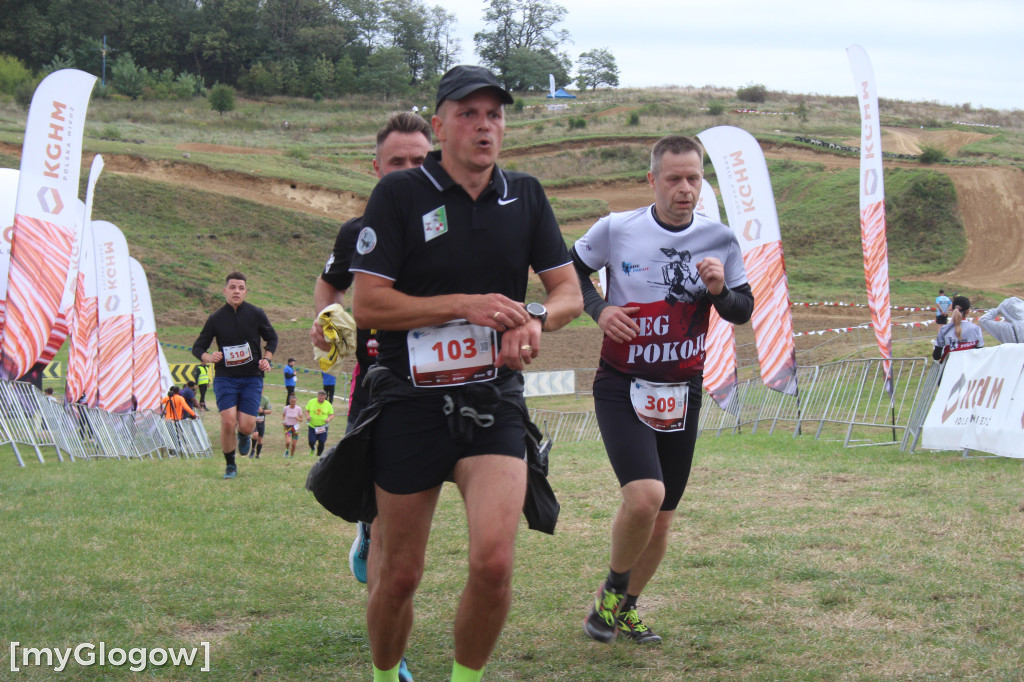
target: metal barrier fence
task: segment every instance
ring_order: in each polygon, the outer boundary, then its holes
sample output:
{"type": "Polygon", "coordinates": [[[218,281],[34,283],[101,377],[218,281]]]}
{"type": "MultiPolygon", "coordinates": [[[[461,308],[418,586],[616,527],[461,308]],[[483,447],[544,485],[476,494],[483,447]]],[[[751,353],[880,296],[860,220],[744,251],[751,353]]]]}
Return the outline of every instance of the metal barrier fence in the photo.
{"type": "MultiPolygon", "coordinates": [[[[783,426],[791,429],[794,436],[812,433],[816,439],[842,440],[844,447],[868,445],[897,444],[906,450],[908,442],[916,443],[921,423],[934,394],[939,366],[928,358],[898,358],[892,360],[894,392],[891,400],[886,390],[883,361],[879,358],[847,360],[816,366],[797,367],[798,396],[790,396],[769,389],[757,378],[740,382],[730,406],[725,411],[705,395],[697,427],[707,436],[741,432],[745,429],[752,433],[765,429],[770,433],[783,426]]],[[[538,409],[530,409],[531,418],[557,442],[577,442],[601,439],[593,412],[562,412],[538,409]]],[[[589,392],[589,385],[577,375],[577,387],[580,392],[589,392]]],[[[594,370],[578,370],[591,375],[594,370]]]]}
{"type": "Polygon", "coordinates": [[[20,382],[0,382],[0,444],[10,444],[20,466],[25,465],[20,446],[32,448],[39,462],[44,462],[41,447],[53,447],[60,462],[66,454],[70,460],[99,458],[130,459],[173,457],[211,457],[212,449],[206,429],[199,420],[168,421],[157,411],[139,411],[124,413],[113,413],[77,404],[65,404],[45,395],[31,384],[20,382]]]}
{"type": "MultiPolygon", "coordinates": [[[[700,414],[699,429],[708,436],[767,429],[770,434],[783,425],[796,436],[813,432],[815,439],[842,440],[844,447],[900,443],[901,449],[914,448],[920,436],[920,427],[937,387],[942,366],[926,358],[892,359],[895,392],[891,400],[885,388],[882,359],[857,359],[797,368],[798,396],[789,396],[769,389],[757,378],[740,382],[727,411],[706,396],[700,414]]],[[[155,410],[117,414],[74,404],[66,405],[44,395],[32,385],[18,382],[0,382],[0,444],[11,444],[19,464],[25,466],[19,445],[31,447],[40,462],[44,461],[40,447],[53,446],[60,461],[66,453],[71,460],[98,458],[209,457],[213,453],[208,435],[200,420],[167,421],[155,410]]],[[[531,408],[530,417],[556,442],[581,442],[602,440],[594,412],[568,412],[531,408]]],[[[579,393],[589,393],[594,370],[577,370],[576,385],[579,393]]]]}

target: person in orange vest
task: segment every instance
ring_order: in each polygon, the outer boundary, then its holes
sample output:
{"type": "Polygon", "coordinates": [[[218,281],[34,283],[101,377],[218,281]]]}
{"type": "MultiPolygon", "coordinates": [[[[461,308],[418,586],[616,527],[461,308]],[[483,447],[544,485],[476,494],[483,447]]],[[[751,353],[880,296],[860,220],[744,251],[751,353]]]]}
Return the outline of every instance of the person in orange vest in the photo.
{"type": "Polygon", "coordinates": [[[178,421],[184,418],[186,414],[191,418],[195,418],[196,414],[181,395],[178,386],[172,386],[169,391],[167,396],[161,399],[161,403],[163,414],[166,419],[173,421],[178,421]]]}

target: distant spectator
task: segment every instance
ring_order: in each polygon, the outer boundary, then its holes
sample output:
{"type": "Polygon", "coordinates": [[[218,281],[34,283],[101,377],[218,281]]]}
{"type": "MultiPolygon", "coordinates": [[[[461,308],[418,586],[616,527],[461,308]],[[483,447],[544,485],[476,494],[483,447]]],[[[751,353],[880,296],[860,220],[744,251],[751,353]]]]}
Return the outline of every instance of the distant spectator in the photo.
{"type": "Polygon", "coordinates": [[[322,376],[323,391],[326,395],[327,402],[332,403],[334,398],[337,379],[334,375],[326,372],[321,372],[322,376]]]}
{"type": "Polygon", "coordinates": [[[197,409],[198,405],[195,394],[196,383],[193,381],[188,381],[180,391],[181,396],[193,410],[193,411],[197,409]]]}
{"type": "Polygon", "coordinates": [[[997,339],[1001,343],[1024,343],[1024,301],[1016,297],[1006,298],[997,308],[986,311],[979,319],[979,323],[982,329],[997,339]],[[993,318],[999,315],[1003,317],[1005,321],[997,321],[993,318]]]}
{"type": "Polygon", "coordinates": [[[195,413],[182,396],[177,386],[172,386],[169,390],[168,395],[161,400],[162,411],[165,419],[172,421],[179,421],[187,416],[190,418],[195,418],[195,413]]]}
{"type": "Polygon", "coordinates": [[[965,318],[970,309],[970,302],[968,298],[963,296],[955,296],[952,301],[951,321],[940,329],[936,339],[933,354],[934,360],[942,360],[951,352],[980,348],[984,346],[984,342],[981,328],[965,318]]]}
{"type": "Polygon", "coordinates": [[[287,391],[285,401],[286,404],[289,397],[295,393],[296,385],[296,373],[294,368],[295,358],[288,358],[287,363],[283,369],[285,387],[287,391]]]}
{"type": "Polygon", "coordinates": [[[944,290],[940,289],[939,295],[936,299],[936,325],[940,327],[948,323],[948,319],[947,315],[952,304],[951,299],[944,294],[944,290]]]}

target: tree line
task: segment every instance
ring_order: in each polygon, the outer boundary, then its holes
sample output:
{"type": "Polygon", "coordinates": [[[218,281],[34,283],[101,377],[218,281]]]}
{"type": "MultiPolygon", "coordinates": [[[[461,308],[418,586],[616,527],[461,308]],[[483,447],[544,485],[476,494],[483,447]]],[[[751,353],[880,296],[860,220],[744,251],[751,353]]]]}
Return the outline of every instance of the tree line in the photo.
{"type": "MultiPolygon", "coordinates": [[[[457,17],[440,5],[429,6],[421,0],[118,0],[0,0],[0,53],[0,90],[12,91],[11,82],[28,78],[21,73],[44,74],[60,68],[78,68],[104,77],[113,91],[129,97],[182,97],[197,94],[215,83],[227,84],[256,97],[280,94],[318,98],[361,92],[391,98],[431,91],[441,74],[460,61],[463,47],[455,34],[457,17]]],[[[551,0],[489,0],[483,3],[486,28],[475,35],[473,47],[480,63],[492,69],[507,88],[514,90],[547,90],[550,72],[562,86],[574,79],[579,87],[618,86],[618,69],[611,51],[604,48],[583,51],[574,65],[567,51],[571,36],[562,26],[568,11],[551,0]]]]}

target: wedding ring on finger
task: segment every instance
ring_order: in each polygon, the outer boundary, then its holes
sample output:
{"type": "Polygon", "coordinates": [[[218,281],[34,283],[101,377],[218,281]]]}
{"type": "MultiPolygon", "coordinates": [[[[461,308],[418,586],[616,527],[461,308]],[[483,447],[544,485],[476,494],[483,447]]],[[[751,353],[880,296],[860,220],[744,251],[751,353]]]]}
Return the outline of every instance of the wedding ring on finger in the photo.
{"type": "Polygon", "coordinates": [[[494,313],[493,319],[496,321],[501,313],[500,314],[500,311],[494,313]]]}
{"type": "Polygon", "coordinates": [[[522,351],[532,351],[532,346],[530,345],[522,345],[520,349],[522,351]]]}

